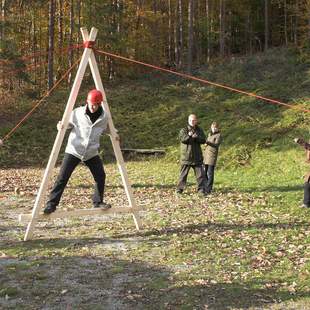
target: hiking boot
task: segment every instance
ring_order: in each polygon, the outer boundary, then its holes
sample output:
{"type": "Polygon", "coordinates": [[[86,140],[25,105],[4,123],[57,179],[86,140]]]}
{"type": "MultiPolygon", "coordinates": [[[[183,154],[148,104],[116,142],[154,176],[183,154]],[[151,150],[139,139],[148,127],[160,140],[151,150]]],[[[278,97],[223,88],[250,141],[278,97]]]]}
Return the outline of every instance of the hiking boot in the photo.
{"type": "Polygon", "coordinates": [[[100,202],[102,203],[96,203],[94,204],[94,208],[101,208],[99,209],[107,210],[111,208],[111,205],[104,202],[100,202]]]}
{"type": "Polygon", "coordinates": [[[56,206],[48,205],[49,206],[45,206],[47,207],[43,210],[44,214],[50,214],[56,211],[56,206]]]}
{"type": "Polygon", "coordinates": [[[183,193],[183,189],[177,189],[176,192],[178,194],[182,194],[183,193]]]}

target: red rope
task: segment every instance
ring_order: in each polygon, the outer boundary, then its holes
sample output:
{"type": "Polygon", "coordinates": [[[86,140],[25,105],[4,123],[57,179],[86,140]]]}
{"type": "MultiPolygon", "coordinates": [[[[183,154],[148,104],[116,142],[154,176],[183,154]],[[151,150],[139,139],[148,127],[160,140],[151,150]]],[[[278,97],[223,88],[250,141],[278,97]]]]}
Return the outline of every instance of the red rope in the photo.
{"type": "MultiPolygon", "coordinates": [[[[0,79],[5,79],[6,76],[23,71],[24,72],[33,70],[40,67],[40,66],[48,63],[48,60],[44,61],[42,61],[38,63],[34,64],[30,64],[25,67],[27,68],[22,68],[10,71],[11,70],[6,71],[1,73],[1,75],[0,79]]],[[[79,48],[84,46],[82,44],[78,44],[80,45],[71,46],[61,50],[58,50],[56,53],[58,53],[62,50],[63,54],[69,50],[79,48]]],[[[33,56],[29,56],[30,59],[33,56]]],[[[45,54],[47,54],[46,52],[45,54]]]]}
{"type": "MultiPolygon", "coordinates": [[[[45,52],[40,51],[40,52],[35,53],[15,59],[15,60],[0,60],[0,64],[1,63],[7,64],[16,62],[16,60],[20,60],[26,61],[33,58],[40,56],[48,55],[48,51],[43,51],[45,52]]],[[[64,53],[72,49],[78,49],[83,47],[83,44],[75,44],[77,45],[72,45],[65,48],[59,49],[58,48],[55,52],[56,54],[60,53],[64,53]]]]}
{"type": "Polygon", "coordinates": [[[83,43],[83,47],[86,48],[93,48],[95,44],[95,41],[86,41],[83,43]]]}
{"type": "Polygon", "coordinates": [[[169,73],[180,76],[184,78],[197,81],[202,83],[211,85],[229,90],[233,92],[241,93],[242,94],[266,101],[270,103],[284,106],[288,108],[297,110],[308,113],[310,112],[310,110],[302,108],[276,100],[265,97],[248,92],[228,86],[203,79],[192,76],[188,74],[182,73],[157,66],[139,61],[121,56],[119,55],[99,50],[94,49],[95,52],[101,54],[126,61],[141,65],[157,70],[169,73]]]}
{"type": "Polygon", "coordinates": [[[44,61],[40,62],[28,65],[24,68],[17,69],[12,71],[6,71],[0,74],[3,75],[0,78],[4,79],[9,75],[13,75],[14,73],[23,72],[31,71],[40,67],[43,65],[49,64],[48,63],[48,61],[44,61]]]}
{"type": "Polygon", "coordinates": [[[81,58],[81,56],[65,73],[54,85],[50,90],[46,92],[46,93],[33,107],[17,124],[14,128],[10,130],[10,132],[5,135],[1,140],[0,138],[0,145],[12,135],[21,125],[34,111],[43,101],[44,99],[50,95],[53,91],[65,78],[79,62],[81,58]]]}

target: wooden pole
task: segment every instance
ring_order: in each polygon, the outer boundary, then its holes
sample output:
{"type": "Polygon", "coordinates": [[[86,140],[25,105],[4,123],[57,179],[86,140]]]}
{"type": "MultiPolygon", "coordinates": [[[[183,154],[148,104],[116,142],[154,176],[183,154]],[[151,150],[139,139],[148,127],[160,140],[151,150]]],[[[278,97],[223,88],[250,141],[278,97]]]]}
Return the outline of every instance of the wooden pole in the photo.
{"type": "MultiPolygon", "coordinates": [[[[122,153],[121,150],[118,138],[118,135],[114,126],[112,118],[106,97],[99,71],[93,50],[89,58],[89,62],[93,78],[97,89],[103,93],[103,104],[105,112],[108,114],[108,123],[110,134],[110,136],[113,148],[117,161],[118,166],[124,186],[128,201],[131,208],[136,208],[135,200],[133,194],[132,188],[130,184],[122,153]]],[[[133,216],[137,230],[139,230],[141,226],[141,222],[139,216],[137,212],[133,212],[133,216]]],[[[85,41],[88,41],[88,33],[86,29],[81,29],[84,42],[85,41]]]]}
{"type": "MultiPolygon", "coordinates": [[[[33,235],[33,230],[36,223],[39,219],[49,218],[50,219],[60,217],[60,218],[67,217],[97,214],[131,213],[132,213],[135,224],[138,231],[141,227],[141,222],[136,205],[132,190],[127,173],[121,151],[117,132],[114,126],[101,79],[98,67],[93,50],[90,48],[85,48],[81,60],[70,94],[62,120],[62,128],[58,131],[48,163],[44,173],[43,179],[38,192],[32,213],[29,215],[20,214],[20,221],[29,220],[25,236],[24,241],[31,239],[33,235]],[[74,106],[88,62],[89,62],[96,88],[102,92],[104,97],[103,104],[104,109],[108,116],[108,124],[110,132],[110,137],[124,186],[127,197],[129,202],[130,208],[113,208],[109,211],[95,210],[77,210],[69,212],[57,211],[53,214],[49,216],[38,214],[41,208],[44,200],[50,178],[58,156],[65,134],[69,122],[70,116],[74,106]]],[[[97,29],[93,27],[89,36],[87,29],[81,28],[82,35],[84,41],[95,41],[97,34],[97,29]]]]}
{"type": "MultiPolygon", "coordinates": [[[[62,129],[58,131],[48,163],[44,174],[43,179],[38,192],[32,213],[31,219],[27,227],[26,233],[24,239],[26,241],[32,238],[33,234],[33,229],[37,220],[37,216],[41,208],[52,172],[56,162],[64,137],[69,121],[81,84],[88,62],[89,56],[93,51],[89,48],[85,48],[83,53],[79,67],[77,73],[66,107],[62,120],[63,125],[62,129]]],[[[95,41],[97,33],[97,28],[92,28],[89,39],[90,38],[91,41],[95,41]]]]}

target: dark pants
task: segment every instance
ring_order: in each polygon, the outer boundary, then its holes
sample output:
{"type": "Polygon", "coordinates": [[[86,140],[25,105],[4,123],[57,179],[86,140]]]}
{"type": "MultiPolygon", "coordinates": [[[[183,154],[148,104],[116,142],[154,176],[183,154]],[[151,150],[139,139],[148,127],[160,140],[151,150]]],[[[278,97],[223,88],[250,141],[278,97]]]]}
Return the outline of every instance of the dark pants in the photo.
{"type": "Polygon", "coordinates": [[[310,184],[307,182],[305,182],[304,185],[304,199],[303,203],[309,207],[310,207],[310,184]]]}
{"type": "MultiPolygon", "coordinates": [[[[81,161],[81,160],[71,154],[65,153],[65,154],[60,170],[59,174],[51,192],[50,195],[49,201],[47,202],[47,206],[52,206],[56,207],[58,205],[64,190],[72,173],[77,166],[81,161]]],[[[95,181],[95,185],[94,194],[92,198],[93,204],[101,203],[103,200],[105,181],[106,177],[102,162],[98,155],[84,162],[91,172],[95,181]]]]}
{"type": "Polygon", "coordinates": [[[212,191],[214,180],[214,176],[215,166],[211,165],[205,165],[205,169],[206,185],[206,192],[209,193],[212,191]]]}
{"type": "Polygon", "coordinates": [[[193,168],[196,178],[199,192],[203,192],[204,191],[205,183],[205,177],[202,165],[190,165],[182,164],[181,166],[180,175],[177,187],[177,189],[183,191],[186,185],[187,178],[190,168],[193,168]]]}

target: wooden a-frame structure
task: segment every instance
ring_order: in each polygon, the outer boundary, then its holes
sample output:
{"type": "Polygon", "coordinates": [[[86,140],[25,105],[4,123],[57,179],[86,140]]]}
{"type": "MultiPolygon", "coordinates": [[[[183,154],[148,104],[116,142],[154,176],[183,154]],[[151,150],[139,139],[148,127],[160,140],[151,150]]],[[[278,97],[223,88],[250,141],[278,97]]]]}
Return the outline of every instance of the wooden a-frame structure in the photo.
{"type": "MultiPolygon", "coordinates": [[[[141,228],[141,221],[139,217],[139,210],[136,205],[131,186],[129,181],[116,130],[113,123],[99,71],[93,49],[85,46],[79,66],[62,119],[63,128],[58,131],[49,159],[35,202],[33,209],[31,214],[19,214],[19,222],[28,222],[27,229],[24,238],[24,242],[33,238],[33,231],[37,221],[41,219],[47,220],[57,218],[72,217],[92,215],[103,215],[121,213],[131,213],[134,219],[135,225],[138,230],[141,228]],[[103,106],[105,111],[108,115],[108,123],[111,141],[127,197],[129,203],[129,207],[113,207],[107,210],[101,210],[100,208],[92,209],[84,209],[69,211],[56,211],[49,215],[45,215],[41,212],[45,201],[45,197],[52,171],[55,166],[56,162],[68,125],[71,113],[75,104],[76,100],[82,81],[88,63],[89,63],[92,75],[97,89],[103,93],[103,106]]],[[[96,38],[98,30],[94,26],[89,34],[86,28],[81,28],[84,43],[87,42],[94,42],[96,38]]]]}

